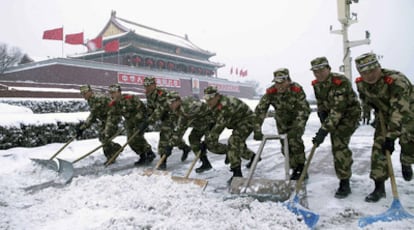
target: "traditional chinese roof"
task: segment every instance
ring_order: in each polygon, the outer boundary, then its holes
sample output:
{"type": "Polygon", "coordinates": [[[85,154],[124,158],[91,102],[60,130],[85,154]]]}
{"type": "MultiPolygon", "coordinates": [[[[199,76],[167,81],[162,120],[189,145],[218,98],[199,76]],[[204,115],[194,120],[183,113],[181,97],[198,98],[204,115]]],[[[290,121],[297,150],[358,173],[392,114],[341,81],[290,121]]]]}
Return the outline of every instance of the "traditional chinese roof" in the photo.
{"type": "Polygon", "coordinates": [[[184,37],[167,32],[147,26],[134,22],[121,18],[116,16],[116,12],[112,11],[110,20],[107,23],[103,29],[97,36],[102,36],[105,41],[110,37],[116,35],[124,34],[129,32],[133,32],[137,36],[146,38],[158,42],[162,42],[179,48],[191,50],[198,53],[205,55],[209,57],[213,56],[216,54],[211,52],[200,48],[190,41],[187,35],[184,37]]]}

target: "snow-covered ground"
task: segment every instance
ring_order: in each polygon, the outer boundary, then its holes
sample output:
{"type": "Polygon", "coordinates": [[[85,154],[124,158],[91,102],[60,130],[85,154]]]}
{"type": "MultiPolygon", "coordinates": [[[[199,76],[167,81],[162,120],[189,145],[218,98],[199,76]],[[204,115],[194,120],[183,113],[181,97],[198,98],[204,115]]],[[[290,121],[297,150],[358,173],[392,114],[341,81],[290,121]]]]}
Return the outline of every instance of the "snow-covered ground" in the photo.
{"type": "MultiPolygon", "coordinates": [[[[204,191],[194,184],[178,184],[168,176],[153,175],[143,176],[144,169],[155,166],[156,160],[148,167],[133,168],[115,173],[101,173],[106,170],[102,165],[105,159],[101,150],[74,164],[75,170],[93,170],[92,174],[73,178],[70,184],[64,186],[25,191],[24,188],[50,181],[60,182],[56,172],[40,166],[29,159],[32,158],[49,159],[64,143],[55,143],[35,148],[16,148],[0,151],[0,229],[168,229],[307,229],[306,225],[297,221],[296,217],[278,202],[259,202],[251,198],[224,199],[230,197],[227,190],[222,189],[232,174],[224,163],[224,156],[208,154],[214,169],[201,174],[193,172],[189,177],[209,180],[204,191]]],[[[350,146],[354,154],[353,175],[351,182],[352,194],[344,199],[333,198],[339,182],[334,173],[329,137],[317,150],[309,169],[309,178],[306,185],[308,197],[309,209],[321,216],[315,229],[358,229],[358,218],[382,213],[388,210],[393,200],[390,184],[386,184],[387,198],[375,203],[368,203],[364,201],[365,196],[373,190],[373,184],[369,177],[369,163],[373,132],[373,128],[369,126],[360,126],[352,138],[350,146]]],[[[280,141],[269,141],[264,150],[263,160],[259,162],[255,177],[279,180],[284,179],[283,158],[280,152],[280,141]]],[[[414,186],[412,182],[405,182],[402,178],[397,144],[396,150],[392,157],[401,203],[408,212],[414,213],[414,186]]],[[[58,157],[72,162],[100,144],[97,139],[72,142],[58,157]]],[[[12,125],[14,117],[17,123],[21,116],[28,120],[35,116],[34,122],[42,122],[42,116],[32,114],[24,110],[0,104],[0,125],[12,125]]],[[[172,155],[168,160],[168,169],[174,176],[184,176],[195,156],[191,154],[185,163],[180,161],[181,151],[175,148],[172,155]]],[[[380,222],[368,226],[364,229],[414,229],[414,219],[407,219],[402,221],[380,222]]],[[[311,140],[319,125],[316,114],[312,112],[304,137],[307,155],[312,145],[311,140]]],[[[134,163],[138,158],[128,146],[112,167],[134,163]]],[[[276,134],[275,121],[270,118],[265,120],[263,130],[265,134],[276,134]]],[[[145,135],[155,152],[157,150],[158,133],[152,132],[145,135]]],[[[59,119],[65,120],[68,114],[44,114],[44,120],[59,119]]],[[[261,143],[250,137],[246,143],[255,152],[261,143]]],[[[88,113],[76,113],[72,119],[84,119],[88,113]]],[[[225,142],[231,132],[227,130],[221,135],[221,141],[225,142]]],[[[123,145],[126,140],[125,136],[119,136],[114,140],[123,145]]],[[[248,176],[249,171],[244,166],[245,160],[243,166],[244,177],[248,176]]],[[[253,108],[257,101],[247,101],[253,108]]]]}

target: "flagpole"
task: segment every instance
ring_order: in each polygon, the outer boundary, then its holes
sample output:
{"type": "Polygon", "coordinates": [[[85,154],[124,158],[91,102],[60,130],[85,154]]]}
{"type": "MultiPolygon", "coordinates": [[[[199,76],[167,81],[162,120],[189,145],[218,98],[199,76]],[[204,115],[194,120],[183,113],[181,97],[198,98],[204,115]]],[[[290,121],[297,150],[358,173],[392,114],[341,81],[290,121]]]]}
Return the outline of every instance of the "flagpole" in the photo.
{"type": "MultiPolygon", "coordinates": [[[[62,43],[62,59],[64,56],[64,42],[65,36],[63,36],[62,43]]],[[[64,27],[62,24],[62,29],[64,32],[64,27]]]]}

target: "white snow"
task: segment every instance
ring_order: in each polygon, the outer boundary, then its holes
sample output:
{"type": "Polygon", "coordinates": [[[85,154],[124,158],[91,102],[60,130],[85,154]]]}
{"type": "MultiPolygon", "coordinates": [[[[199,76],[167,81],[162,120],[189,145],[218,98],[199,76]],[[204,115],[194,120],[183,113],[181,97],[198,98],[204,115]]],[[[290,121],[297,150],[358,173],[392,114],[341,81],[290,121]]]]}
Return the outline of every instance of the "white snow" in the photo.
{"type": "MultiPolygon", "coordinates": [[[[271,202],[259,202],[251,198],[240,198],[232,196],[224,189],[226,182],[232,175],[224,161],[224,156],[209,153],[209,157],[214,169],[200,174],[192,172],[190,178],[208,179],[208,184],[204,191],[194,184],[178,184],[167,175],[143,176],[144,170],[154,167],[158,158],[150,166],[130,169],[113,173],[104,173],[103,163],[105,158],[101,150],[74,164],[75,170],[86,169],[97,171],[93,174],[75,177],[68,185],[26,192],[23,188],[51,181],[60,182],[57,173],[32,162],[30,158],[49,159],[64,143],[55,143],[33,148],[14,148],[0,151],[0,229],[261,229],[307,229],[306,225],[297,221],[293,213],[284,208],[281,203],[271,202]]],[[[376,203],[368,203],[364,201],[365,196],[373,190],[373,182],[369,179],[370,153],[374,129],[369,126],[360,126],[352,138],[350,146],[354,154],[353,175],[351,182],[352,194],[344,199],[335,199],[334,194],[339,182],[334,173],[329,137],[317,150],[309,169],[309,178],[306,185],[310,210],[321,216],[315,229],[358,229],[359,218],[383,213],[388,210],[393,200],[390,184],[386,182],[387,197],[376,203]]],[[[37,123],[71,119],[76,120],[85,119],[87,113],[34,115],[26,110],[20,111],[11,106],[0,104],[0,126],[16,125],[20,122],[37,123]]],[[[254,177],[281,180],[284,176],[283,158],[281,154],[279,141],[268,141],[254,177]]],[[[413,183],[402,180],[399,158],[399,145],[392,156],[400,200],[404,208],[410,213],[414,213],[413,183]]],[[[72,142],[58,157],[71,162],[88,152],[100,144],[97,138],[72,142]]],[[[172,155],[168,160],[168,169],[174,176],[184,176],[194,158],[191,154],[185,163],[180,161],[181,151],[175,148],[172,155]]],[[[369,225],[364,229],[413,229],[414,219],[406,219],[402,221],[382,222],[369,225]]],[[[320,125],[316,114],[312,112],[304,137],[307,155],[312,146],[311,139],[320,125]]],[[[110,169],[125,164],[131,164],[139,158],[128,146],[110,169]]],[[[262,129],[265,134],[276,134],[274,118],[267,118],[262,129]]],[[[150,132],[145,135],[153,150],[157,152],[158,132],[150,132]]],[[[249,137],[247,145],[256,152],[260,143],[249,137]]],[[[230,129],[221,134],[220,141],[225,142],[230,134],[230,129]]],[[[122,145],[126,140],[126,136],[119,136],[114,140],[122,145]]],[[[247,161],[243,161],[243,173],[246,178],[250,172],[244,166],[247,161]]],[[[249,105],[254,108],[256,101],[248,100],[249,105]]]]}

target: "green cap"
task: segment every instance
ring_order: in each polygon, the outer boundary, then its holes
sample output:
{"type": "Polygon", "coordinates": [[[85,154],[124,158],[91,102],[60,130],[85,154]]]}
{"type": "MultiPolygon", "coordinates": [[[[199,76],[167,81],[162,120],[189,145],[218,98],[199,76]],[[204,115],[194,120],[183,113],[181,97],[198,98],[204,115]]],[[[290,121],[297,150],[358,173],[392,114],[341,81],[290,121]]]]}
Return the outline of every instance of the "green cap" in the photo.
{"type": "Polygon", "coordinates": [[[217,88],[214,86],[209,86],[204,89],[204,98],[206,101],[209,100],[215,96],[218,92],[217,88]]]}
{"type": "Polygon", "coordinates": [[[85,85],[80,86],[80,91],[81,93],[85,93],[92,90],[89,84],[85,85]]]}
{"type": "Polygon", "coordinates": [[[329,63],[326,57],[318,57],[314,59],[311,62],[311,67],[312,65],[311,69],[312,71],[322,69],[326,67],[330,67],[329,64],[329,63]]]}
{"type": "Polygon", "coordinates": [[[154,77],[146,77],[144,80],[144,86],[148,86],[154,84],[156,84],[156,81],[154,77]]]}
{"type": "Polygon", "coordinates": [[[169,91],[166,95],[168,104],[170,104],[178,99],[180,99],[180,94],[178,92],[174,91],[169,91]]]}
{"type": "Polygon", "coordinates": [[[109,87],[109,91],[110,93],[115,92],[120,92],[121,90],[121,86],[118,84],[114,84],[110,86],[109,87]]]}
{"type": "Polygon", "coordinates": [[[378,67],[380,67],[380,65],[375,54],[373,53],[366,53],[357,57],[355,60],[356,67],[359,72],[369,71],[378,67]]]}
{"type": "Polygon", "coordinates": [[[289,75],[289,70],[286,68],[280,68],[276,70],[273,73],[274,78],[272,82],[281,83],[282,83],[286,80],[288,80],[290,76],[289,75]]]}

